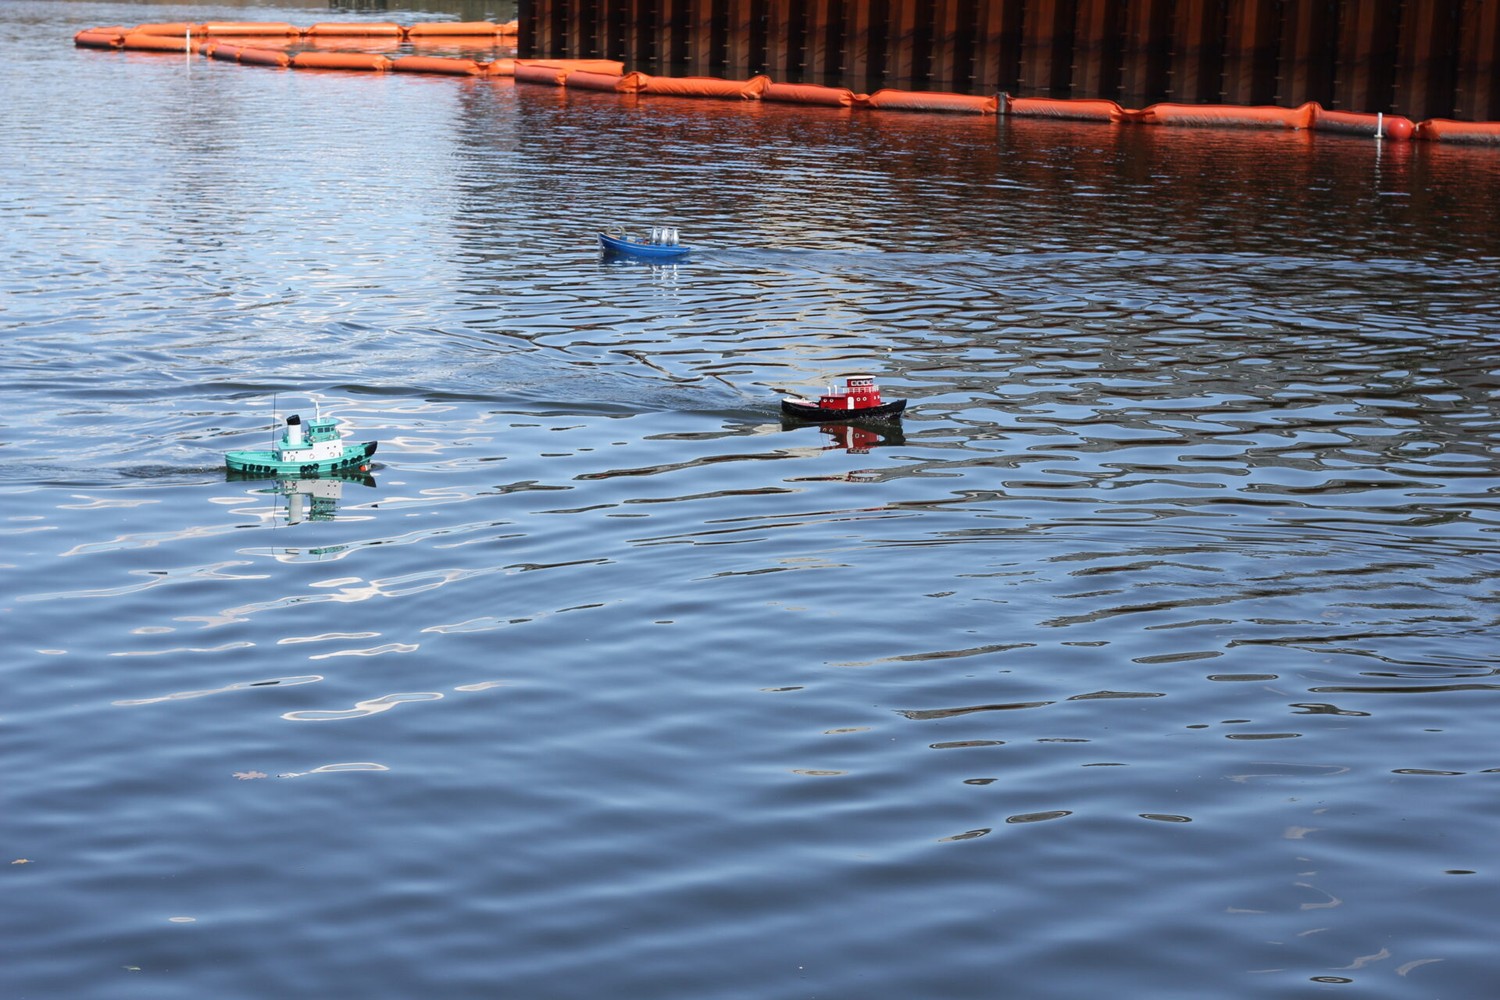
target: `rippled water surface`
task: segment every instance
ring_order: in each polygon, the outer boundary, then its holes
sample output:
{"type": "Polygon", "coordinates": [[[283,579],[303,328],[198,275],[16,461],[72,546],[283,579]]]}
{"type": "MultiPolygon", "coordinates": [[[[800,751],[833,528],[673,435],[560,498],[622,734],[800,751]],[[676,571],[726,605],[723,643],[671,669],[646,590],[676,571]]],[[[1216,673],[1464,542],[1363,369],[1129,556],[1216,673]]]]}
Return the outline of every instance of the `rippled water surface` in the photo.
{"type": "Polygon", "coordinates": [[[329,9],[21,2],[0,9],[0,252],[0,621],[6,677],[0,991],[6,998],[847,998],[1482,997],[1495,993],[1497,629],[1500,153],[1291,133],[1169,130],[573,94],[501,81],[280,72],[174,56],[75,51],[71,33],[92,25],[221,16],[314,23],[329,9]],[[226,481],[223,451],[264,444],[277,413],[319,410],[380,446],[371,484],[226,481]],[[911,406],[899,430],[783,426],[775,400],[864,369],[911,406]],[[601,260],[592,234],[612,222],[673,224],[702,251],[667,267],[601,260]]]}

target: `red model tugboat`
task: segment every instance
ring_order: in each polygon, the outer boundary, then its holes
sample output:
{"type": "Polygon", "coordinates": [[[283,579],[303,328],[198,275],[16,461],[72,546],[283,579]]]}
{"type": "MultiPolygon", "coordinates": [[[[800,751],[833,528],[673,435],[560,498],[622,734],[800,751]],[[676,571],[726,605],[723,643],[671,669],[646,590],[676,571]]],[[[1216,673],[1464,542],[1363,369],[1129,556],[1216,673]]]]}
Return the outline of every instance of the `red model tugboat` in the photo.
{"type": "Polygon", "coordinates": [[[898,419],[906,406],[906,399],[883,402],[873,376],[860,374],[848,376],[842,393],[830,385],[827,392],[814,401],[798,397],[784,397],[781,401],[782,412],[798,419],[817,422],[832,421],[848,422],[857,421],[893,421],[898,419]]]}

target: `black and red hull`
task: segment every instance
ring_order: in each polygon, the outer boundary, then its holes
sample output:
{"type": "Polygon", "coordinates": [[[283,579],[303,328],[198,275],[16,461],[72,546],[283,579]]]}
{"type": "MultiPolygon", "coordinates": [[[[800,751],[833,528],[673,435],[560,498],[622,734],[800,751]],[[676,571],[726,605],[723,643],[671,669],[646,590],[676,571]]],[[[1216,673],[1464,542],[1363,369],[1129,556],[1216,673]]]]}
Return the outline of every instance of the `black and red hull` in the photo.
{"type": "Polygon", "coordinates": [[[899,419],[907,404],[905,399],[896,400],[873,406],[854,408],[823,407],[812,401],[782,398],[781,409],[785,415],[809,422],[824,422],[891,421],[899,419]]]}

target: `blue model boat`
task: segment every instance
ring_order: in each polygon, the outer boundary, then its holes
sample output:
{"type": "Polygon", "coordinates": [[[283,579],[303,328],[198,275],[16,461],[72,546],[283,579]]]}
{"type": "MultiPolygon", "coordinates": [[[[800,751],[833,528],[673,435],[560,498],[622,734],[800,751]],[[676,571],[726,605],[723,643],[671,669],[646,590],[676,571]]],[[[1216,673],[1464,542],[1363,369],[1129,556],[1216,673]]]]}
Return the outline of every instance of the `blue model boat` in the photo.
{"type": "Polygon", "coordinates": [[[376,450],[377,442],[371,441],[356,445],[346,445],[341,439],[334,418],[315,417],[304,428],[300,416],[293,414],[286,419],[286,425],[280,438],[271,449],[228,451],[225,456],[226,469],[231,473],[312,477],[344,473],[368,473],[370,457],[376,450]]]}
{"type": "Polygon", "coordinates": [[[606,254],[621,254],[650,259],[661,259],[678,258],[689,254],[692,248],[679,242],[678,231],[675,227],[652,227],[648,236],[642,239],[634,239],[617,227],[609,233],[599,232],[598,237],[602,248],[606,254]]]}

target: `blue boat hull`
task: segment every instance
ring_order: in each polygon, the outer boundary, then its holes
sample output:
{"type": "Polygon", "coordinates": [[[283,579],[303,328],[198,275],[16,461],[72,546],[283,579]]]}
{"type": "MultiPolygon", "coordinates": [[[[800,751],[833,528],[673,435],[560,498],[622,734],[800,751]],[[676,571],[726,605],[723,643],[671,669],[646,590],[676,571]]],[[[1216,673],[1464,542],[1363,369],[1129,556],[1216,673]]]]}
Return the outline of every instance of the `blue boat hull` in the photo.
{"type": "Polygon", "coordinates": [[[657,244],[637,241],[626,238],[614,237],[600,232],[598,236],[603,250],[607,253],[625,254],[642,258],[657,259],[679,258],[688,254],[692,248],[684,245],[657,244]]]}

